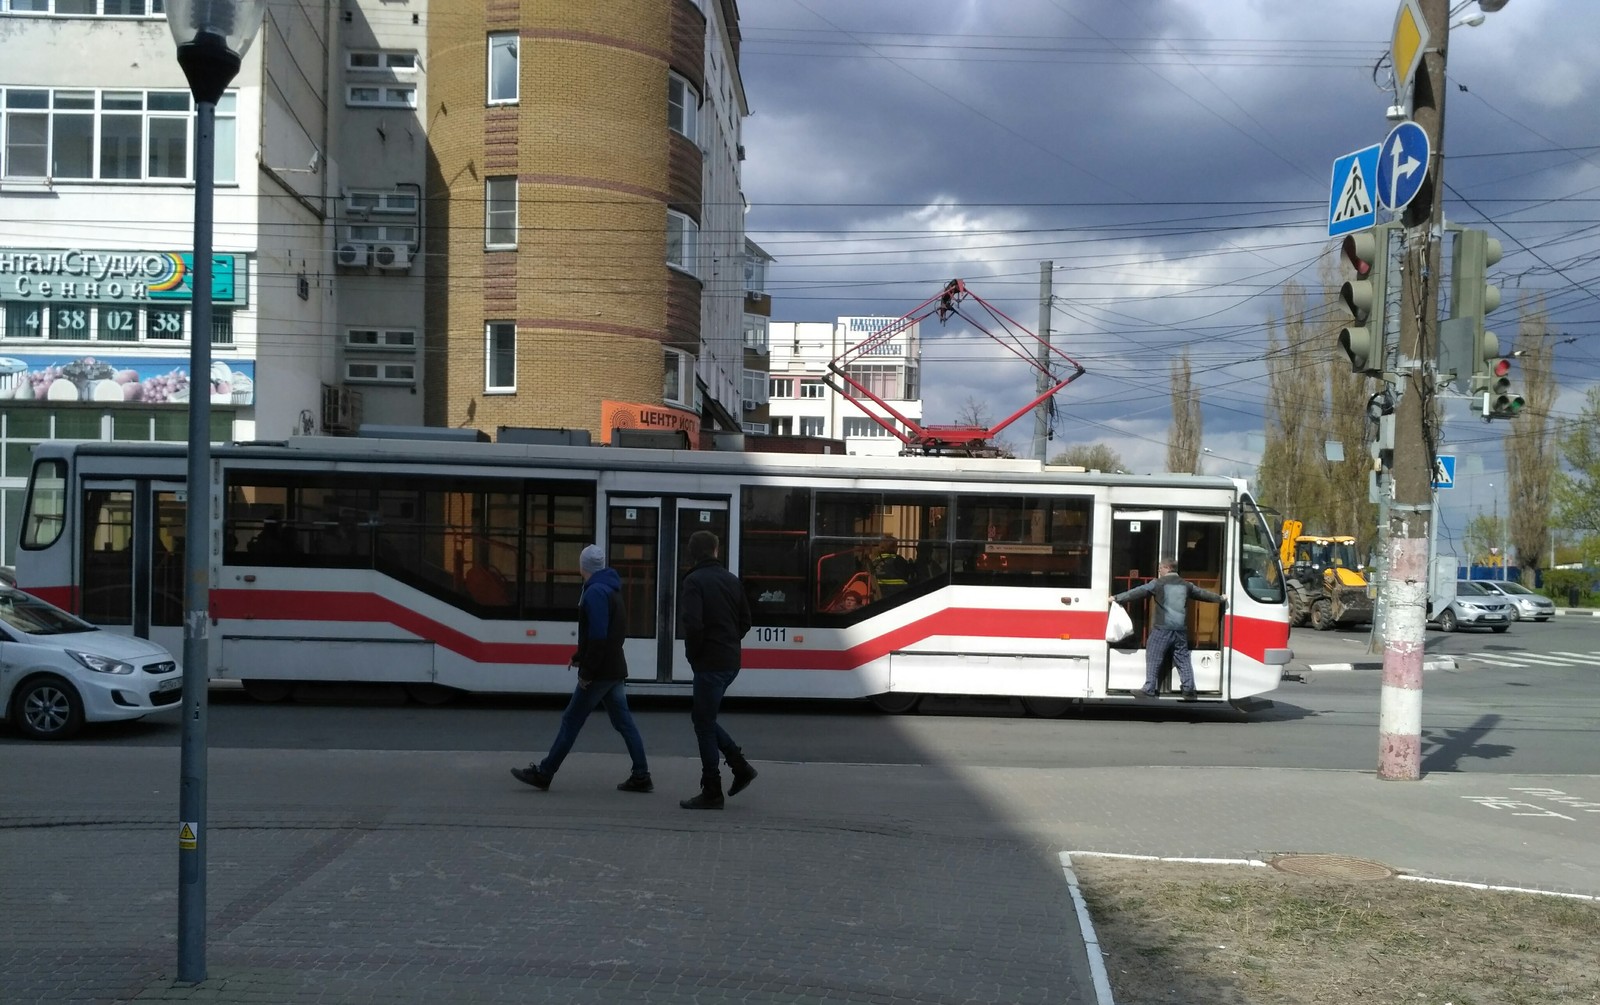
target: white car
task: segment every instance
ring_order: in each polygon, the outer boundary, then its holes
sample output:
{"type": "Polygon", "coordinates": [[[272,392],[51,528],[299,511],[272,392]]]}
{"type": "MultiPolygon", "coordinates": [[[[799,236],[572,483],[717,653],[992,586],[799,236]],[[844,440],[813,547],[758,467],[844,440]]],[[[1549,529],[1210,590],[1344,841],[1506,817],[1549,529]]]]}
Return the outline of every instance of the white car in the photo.
{"type": "Polygon", "coordinates": [[[182,674],[178,663],[166,649],[150,641],[104,631],[20,590],[0,585],[0,715],[25,736],[35,739],[65,739],[77,733],[84,723],[137,719],[154,712],[176,709],[182,695],[182,674]]]}
{"type": "Polygon", "coordinates": [[[1552,600],[1513,581],[1487,580],[1478,580],[1482,585],[1501,594],[1513,604],[1513,620],[1529,620],[1542,622],[1555,617],[1555,607],[1552,600]]]}

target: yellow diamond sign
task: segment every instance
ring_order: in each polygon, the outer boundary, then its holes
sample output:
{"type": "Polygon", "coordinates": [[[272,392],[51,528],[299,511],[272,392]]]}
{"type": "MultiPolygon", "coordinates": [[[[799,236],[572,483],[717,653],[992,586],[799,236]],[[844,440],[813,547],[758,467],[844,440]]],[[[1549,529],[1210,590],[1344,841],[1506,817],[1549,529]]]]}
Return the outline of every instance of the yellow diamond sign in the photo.
{"type": "Polygon", "coordinates": [[[1396,82],[1397,97],[1403,97],[1411,83],[1411,79],[1419,66],[1430,39],[1429,31],[1420,8],[1419,0],[1402,0],[1397,13],[1392,39],[1391,52],[1396,82]]]}

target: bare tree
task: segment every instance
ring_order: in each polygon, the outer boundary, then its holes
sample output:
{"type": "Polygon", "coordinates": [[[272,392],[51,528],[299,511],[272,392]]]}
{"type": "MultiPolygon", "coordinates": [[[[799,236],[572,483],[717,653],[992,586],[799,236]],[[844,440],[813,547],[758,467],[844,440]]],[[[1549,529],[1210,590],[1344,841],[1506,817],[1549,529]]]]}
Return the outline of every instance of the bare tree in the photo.
{"type": "MultiPolygon", "coordinates": [[[[993,423],[986,404],[974,397],[969,395],[964,401],[955,418],[955,424],[965,426],[987,428],[993,423]]],[[[999,456],[1013,459],[1016,455],[1009,442],[1003,437],[996,437],[989,442],[999,456]]]]}
{"type": "Polygon", "coordinates": [[[1115,450],[1102,443],[1076,445],[1067,448],[1050,460],[1051,464],[1082,467],[1092,471],[1114,472],[1126,470],[1126,466],[1115,450]]]}
{"type": "Polygon", "coordinates": [[[1167,470],[1173,472],[1198,473],[1201,452],[1203,420],[1199,399],[1193,388],[1191,362],[1187,349],[1171,366],[1171,390],[1172,418],[1167,447],[1167,470]]]}
{"type": "Polygon", "coordinates": [[[1266,321],[1268,394],[1266,413],[1266,442],[1259,470],[1259,487],[1263,502],[1302,522],[1308,532],[1329,532],[1328,479],[1322,443],[1328,412],[1323,389],[1324,359],[1332,344],[1320,329],[1308,330],[1306,320],[1306,298],[1303,288],[1292,282],[1284,287],[1282,332],[1277,318],[1269,317],[1266,321]]]}
{"type": "Polygon", "coordinates": [[[1504,443],[1508,485],[1514,505],[1508,507],[1509,535],[1526,583],[1531,586],[1533,572],[1547,564],[1553,487],[1559,464],[1551,413],[1559,390],[1553,368],[1553,348],[1548,337],[1548,317],[1542,297],[1530,301],[1526,296],[1519,304],[1520,322],[1515,347],[1523,368],[1525,406],[1511,422],[1504,443]]]}

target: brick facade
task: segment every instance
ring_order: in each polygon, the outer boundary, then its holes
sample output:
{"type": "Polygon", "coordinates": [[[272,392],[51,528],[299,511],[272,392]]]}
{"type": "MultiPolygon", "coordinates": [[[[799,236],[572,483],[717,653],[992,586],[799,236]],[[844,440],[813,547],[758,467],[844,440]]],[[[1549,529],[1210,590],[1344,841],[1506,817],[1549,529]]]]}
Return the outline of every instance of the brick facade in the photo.
{"type": "Polygon", "coordinates": [[[429,424],[496,430],[499,425],[586,428],[599,438],[601,399],[662,403],[662,343],[698,349],[700,283],[664,264],[667,205],[700,219],[698,150],[667,128],[668,70],[700,81],[705,19],[689,0],[639,0],[609,5],[511,3],[499,0],[484,8],[464,5],[430,25],[429,164],[426,241],[430,262],[426,335],[430,366],[425,415],[429,424]],[[484,184],[491,176],[517,178],[517,247],[513,250],[485,251],[484,184]],[[519,100],[515,105],[486,105],[488,32],[518,32],[519,100]],[[486,394],[486,323],[516,322],[516,391],[486,394]]]}

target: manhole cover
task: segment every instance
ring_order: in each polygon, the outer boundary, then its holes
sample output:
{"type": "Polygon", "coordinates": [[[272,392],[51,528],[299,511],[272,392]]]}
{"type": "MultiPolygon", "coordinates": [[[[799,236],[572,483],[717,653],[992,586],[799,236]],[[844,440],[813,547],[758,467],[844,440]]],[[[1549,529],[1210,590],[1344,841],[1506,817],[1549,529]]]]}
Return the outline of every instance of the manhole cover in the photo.
{"type": "Polygon", "coordinates": [[[1381,880],[1393,877],[1396,871],[1381,863],[1347,856],[1327,854],[1293,854],[1274,857],[1268,862],[1272,867],[1282,872],[1306,877],[1357,880],[1381,880]]]}

